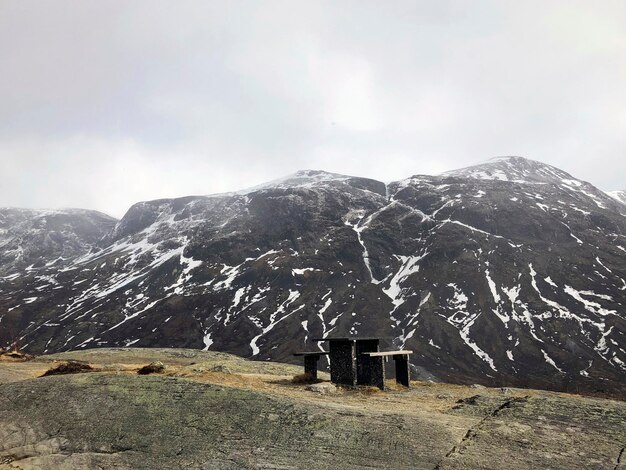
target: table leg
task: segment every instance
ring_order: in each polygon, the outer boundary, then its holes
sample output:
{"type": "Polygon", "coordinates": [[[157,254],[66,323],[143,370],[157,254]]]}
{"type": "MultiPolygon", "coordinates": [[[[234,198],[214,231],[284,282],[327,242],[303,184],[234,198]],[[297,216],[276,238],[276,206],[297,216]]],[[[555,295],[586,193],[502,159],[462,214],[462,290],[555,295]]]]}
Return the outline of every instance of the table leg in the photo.
{"type": "Polygon", "coordinates": [[[408,357],[407,355],[400,355],[396,356],[393,356],[395,362],[396,374],[396,382],[408,387],[410,386],[410,373],[408,357]]]}
{"type": "Polygon", "coordinates": [[[319,355],[307,355],[304,359],[304,372],[310,376],[312,380],[317,380],[318,365],[318,361],[320,357],[319,355]]]}

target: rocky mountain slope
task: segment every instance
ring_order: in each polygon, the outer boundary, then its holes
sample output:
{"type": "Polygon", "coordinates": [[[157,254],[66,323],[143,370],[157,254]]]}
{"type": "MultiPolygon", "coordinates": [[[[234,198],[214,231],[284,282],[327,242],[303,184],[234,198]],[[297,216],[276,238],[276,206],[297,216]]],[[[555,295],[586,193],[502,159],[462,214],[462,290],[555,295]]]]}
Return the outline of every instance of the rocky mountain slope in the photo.
{"type": "Polygon", "coordinates": [[[606,193],[608,194],[615,199],[620,202],[626,204],[626,190],[623,190],[619,191],[613,191],[606,193]]]}
{"type": "Polygon", "coordinates": [[[502,469],[554,468],[624,469],[626,403],[532,390],[471,387],[415,382],[411,388],[376,392],[339,388],[328,394],[316,394],[289,379],[302,369],[283,364],[243,360],[235,356],[207,351],[118,348],[78,351],[40,357],[28,362],[0,362],[0,469],[57,468],[86,469],[97,468],[186,468],[231,469],[271,468],[294,469],[502,469]],[[98,372],[35,378],[59,361],[70,359],[88,361],[98,372]],[[145,376],[137,375],[137,368],[157,359],[166,366],[163,374],[145,376]]]}
{"type": "Polygon", "coordinates": [[[38,210],[7,208],[0,208],[0,275],[19,271],[40,269],[45,263],[49,267],[66,260],[71,260],[90,251],[100,240],[115,227],[116,219],[96,211],[77,209],[49,210],[38,210]]]}
{"type": "Polygon", "coordinates": [[[136,204],[102,239],[73,257],[61,257],[51,266],[48,259],[27,269],[6,262],[0,282],[0,316],[5,338],[14,335],[28,351],[39,352],[103,346],[180,346],[233,352],[254,359],[292,360],[291,351],[320,347],[309,339],[329,334],[379,335],[390,338],[387,345],[415,350],[411,363],[420,377],[458,382],[541,387],[568,390],[621,390],[626,380],[626,206],[589,184],[551,166],[518,157],[506,157],[437,176],[418,175],[390,184],[311,170],[240,193],[152,201],[136,204]]]}

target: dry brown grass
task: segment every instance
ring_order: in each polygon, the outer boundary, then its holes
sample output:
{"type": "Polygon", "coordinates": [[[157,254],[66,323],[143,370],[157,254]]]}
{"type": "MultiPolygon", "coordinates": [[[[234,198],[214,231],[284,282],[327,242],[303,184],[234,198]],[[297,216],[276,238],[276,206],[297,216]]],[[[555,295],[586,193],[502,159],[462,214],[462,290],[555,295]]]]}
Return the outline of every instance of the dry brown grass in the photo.
{"type": "Polygon", "coordinates": [[[24,362],[32,360],[35,356],[25,353],[18,351],[4,351],[0,350],[0,362],[24,362]]]}
{"type": "Polygon", "coordinates": [[[294,376],[290,381],[294,384],[308,384],[317,383],[321,381],[315,378],[309,373],[302,373],[304,374],[299,374],[294,376]]]}
{"type": "Polygon", "coordinates": [[[49,369],[41,375],[41,377],[53,375],[75,374],[78,373],[91,372],[95,370],[91,365],[84,363],[73,361],[62,363],[49,369]]]}
{"type": "Polygon", "coordinates": [[[165,366],[162,362],[158,361],[160,362],[154,362],[144,366],[137,370],[137,374],[142,375],[147,375],[157,373],[161,373],[165,371],[165,366]]]}

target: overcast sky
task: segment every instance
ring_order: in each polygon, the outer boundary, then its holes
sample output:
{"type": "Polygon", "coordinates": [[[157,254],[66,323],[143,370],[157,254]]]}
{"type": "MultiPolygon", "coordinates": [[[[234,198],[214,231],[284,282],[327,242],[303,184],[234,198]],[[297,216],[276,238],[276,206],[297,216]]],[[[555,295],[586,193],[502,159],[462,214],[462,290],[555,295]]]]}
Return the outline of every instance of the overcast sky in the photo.
{"type": "Polygon", "coordinates": [[[155,198],[221,192],[247,187],[303,169],[320,169],[390,181],[421,173],[436,173],[476,163],[498,155],[519,155],[553,164],[606,190],[626,189],[626,0],[504,1],[339,1],[208,1],[0,0],[0,206],[93,208],[120,217],[133,202],[155,198]]]}

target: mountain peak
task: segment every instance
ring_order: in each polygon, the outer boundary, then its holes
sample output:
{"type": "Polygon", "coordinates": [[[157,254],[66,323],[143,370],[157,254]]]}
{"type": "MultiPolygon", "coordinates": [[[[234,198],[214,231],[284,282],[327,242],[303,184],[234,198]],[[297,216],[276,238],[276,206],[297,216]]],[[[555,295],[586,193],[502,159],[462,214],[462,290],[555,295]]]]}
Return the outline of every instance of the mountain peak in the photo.
{"type": "Polygon", "coordinates": [[[371,179],[351,176],[319,170],[312,170],[301,170],[287,176],[236,192],[236,194],[243,195],[262,190],[275,189],[308,188],[309,189],[329,185],[348,185],[358,189],[362,189],[380,194],[385,196],[385,187],[384,183],[371,179]]]}
{"type": "Polygon", "coordinates": [[[274,188],[301,187],[310,187],[321,183],[325,183],[335,181],[345,181],[351,178],[350,176],[327,172],[322,170],[301,170],[280,178],[236,192],[239,194],[245,194],[256,191],[265,189],[274,188]]]}
{"type": "Polygon", "coordinates": [[[441,174],[441,176],[463,177],[475,179],[509,181],[527,183],[551,183],[575,179],[569,174],[553,166],[544,163],[519,156],[503,156],[493,158],[479,164],[456,170],[449,171],[441,174]]]}
{"type": "Polygon", "coordinates": [[[618,191],[608,191],[607,194],[611,197],[619,202],[626,204],[626,190],[620,190],[618,191]]]}

